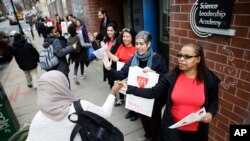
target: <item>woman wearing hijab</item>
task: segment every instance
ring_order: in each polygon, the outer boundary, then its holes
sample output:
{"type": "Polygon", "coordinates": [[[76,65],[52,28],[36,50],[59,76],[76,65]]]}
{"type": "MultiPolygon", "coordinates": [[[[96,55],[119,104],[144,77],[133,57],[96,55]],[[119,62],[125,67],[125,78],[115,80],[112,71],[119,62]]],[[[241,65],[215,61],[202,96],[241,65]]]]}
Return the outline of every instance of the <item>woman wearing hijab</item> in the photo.
{"type": "MultiPolygon", "coordinates": [[[[166,72],[167,74],[166,64],[165,66],[164,59],[159,54],[155,53],[151,47],[151,42],[152,38],[149,32],[145,31],[141,31],[136,35],[135,40],[136,52],[135,56],[128,61],[120,71],[117,71],[111,68],[111,62],[107,60],[104,60],[104,64],[107,70],[109,70],[109,74],[115,79],[113,80],[122,80],[128,77],[129,67],[132,66],[138,66],[143,69],[144,72],[152,72],[157,73],[161,76],[158,78],[161,78],[166,72]]],[[[165,100],[164,96],[158,98],[157,99],[156,97],[153,110],[151,118],[143,115],[140,115],[142,124],[145,132],[145,136],[138,138],[138,140],[142,140],[151,139],[152,141],[156,141],[157,136],[160,130],[161,116],[161,110],[164,104],[165,100]]],[[[133,114],[128,113],[125,118],[130,117],[130,120],[134,120],[138,118],[133,115],[133,114]]]]}
{"type": "MultiPolygon", "coordinates": [[[[72,103],[77,100],[74,96],[69,89],[69,84],[67,79],[64,74],[59,71],[52,70],[52,71],[47,72],[41,76],[38,82],[37,95],[37,102],[39,110],[32,121],[29,132],[28,136],[27,141],[58,141],[69,140],[72,131],[75,126],[75,124],[68,119],[68,115],[75,112],[75,109],[72,103]]],[[[84,110],[92,112],[102,117],[107,118],[111,116],[112,111],[115,100],[115,94],[111,92],[102,107],[97,106],[92,103],[85,100],[81,100],[81,105],[84,110]]],[[[81,137],[78,133],[74,141],[81,141],[81,137]]]]}

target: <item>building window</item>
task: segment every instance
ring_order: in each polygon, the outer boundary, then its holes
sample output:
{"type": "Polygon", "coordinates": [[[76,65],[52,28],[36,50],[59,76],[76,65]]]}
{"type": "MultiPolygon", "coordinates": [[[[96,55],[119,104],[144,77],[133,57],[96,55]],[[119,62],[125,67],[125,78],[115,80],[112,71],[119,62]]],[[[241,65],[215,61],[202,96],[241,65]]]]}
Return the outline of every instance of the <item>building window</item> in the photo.
{"type": "Polygon", "coordinates": [[[162,42],[168,44],[169,42],[169,25],[170,17],[169,15],[170,11],[169,0],[161,0],[160,3],[160,13],[159,11],[160,15],[160,42],[162,42]]]}

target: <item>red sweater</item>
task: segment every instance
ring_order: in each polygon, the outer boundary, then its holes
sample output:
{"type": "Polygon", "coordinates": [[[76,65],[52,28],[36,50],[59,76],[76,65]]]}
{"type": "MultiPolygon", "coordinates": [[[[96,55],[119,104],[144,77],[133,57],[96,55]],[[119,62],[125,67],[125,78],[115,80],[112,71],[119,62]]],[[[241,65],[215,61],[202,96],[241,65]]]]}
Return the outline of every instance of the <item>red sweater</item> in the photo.
{"type": "MultiPolygon", "coordinates": [[[[196,83],[195,78],[191,78],[187,77],[184,73],[181,73],[176,82],[171,95],[172,104],[171,111],[172,116],[175,122],[177,122],[186,116],[193,112],[195,112],[201,108],[205,101],[205,94],[204,87],[204,83],[197,85],[197,81],[196,83]]],[[[198,127],[198,122],[197,122],[184,126],[178,128],[179,130],[192,131],[197,131],[198,127]]]]}
{"type": "Polygon", "coordinates": [[[125,63],[129,60],[134,56],[136,52],[136,48],[133,46],[126,47],[122,44],[121,44],[118,49],[116,53],[115,52],[115,56],[117,56],[121,62],[125,63]]]}

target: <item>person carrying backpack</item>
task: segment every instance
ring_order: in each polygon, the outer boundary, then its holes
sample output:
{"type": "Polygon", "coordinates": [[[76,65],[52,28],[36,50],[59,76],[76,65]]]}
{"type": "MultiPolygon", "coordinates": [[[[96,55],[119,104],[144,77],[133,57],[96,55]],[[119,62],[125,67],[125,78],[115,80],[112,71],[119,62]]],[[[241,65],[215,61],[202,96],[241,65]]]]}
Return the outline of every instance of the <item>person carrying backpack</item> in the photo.
{"type": "MultiPolygon", "coordinates": [[[[59,71],[54,70],[45,73],[41,76],[38,82],[37,95],[37,102],[39,110],[36,114],[32,121],[28,135],[27,141],[70,141],[70,137],[73,130],[77,123],[71,122],[68,118],[68,116],[75,112],[74,103],[77,99],[72,93],[69,88],[69,84],[64,74],[59,71]]],[[[115,100],[115,93],[112,91],[118,91],[119,85],[116,85],[111,91],[103,105],[104,106],[98,106],[88,101],[84,100],[80,100],[80,105],[84,111],[88,111],[104,118],[109,118],[112,112],[115,100]]],[[[84,141],[79,134],[77,134],[73,141],[84,141]]],[[[122,139],[118,141],[124,141],[122,139]]]]}
{"type": "Polygon", "coordinates": [[[28,43],[25,38],[21,34],[17,33],[14,36],[14,41],[13,45],[10,49],[10,53],[14,56],[17,63],[20,69],[23,70],[24,73],[26,78],[27,84],[27,85],[30,89],[34,85],[34,87],[36,87],[37,75],[37,65],[39,61],[39,54],[32,44],[28,43]],[[32,84],[33,81],[33,85],[32,84]]]}
{"type": "MultiPolygon", "coordinates": [[[[52,26],[47,28],[47,33],[48,37],[44,39],[44,43],[43,46],[45,49],[51,47],[52,45],[53,49],[53,53],[58,59],[58,63],[53,67],[46,71],[52,70],[56,70],[60,71],[65,75],[69,82],[68,74],[69,72],[69,66],[66,57],[66,55],[72,52],[77,48],[77,44],[75,42],[73,45],[67,46],[66,45],[64,41],[59,39],[60,35],[56,27],[52,26]]],[[[40,62],[41,64],[41,61],[40,62]]]]}

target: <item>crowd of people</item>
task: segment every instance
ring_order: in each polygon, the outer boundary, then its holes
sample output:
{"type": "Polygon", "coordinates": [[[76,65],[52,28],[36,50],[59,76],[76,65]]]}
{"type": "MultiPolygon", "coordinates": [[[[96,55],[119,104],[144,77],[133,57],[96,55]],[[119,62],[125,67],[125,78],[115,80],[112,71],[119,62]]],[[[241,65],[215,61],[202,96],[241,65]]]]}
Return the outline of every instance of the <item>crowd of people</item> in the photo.
{"type": "MultiPolygon", "coordinates": [[[[43,35],[44,41],[43,48],[53,45],[55,55],[59,58],[59,63],[45,74],[41,76],[38,82],[37,90],[39,111],[36,115],[31,124],[28,140],[37,141],[44,140],[47,136],[46,140],[64,140],[69,137],[74,125],[67,119],[67,115],[71,114],[75,110],[72,104],[76,99],[72,94],[70,90],[69,71],[69,65],[74,62],[74,67],[73,80],[76,85],[80,85],[78,71],[80,66],[80,79],[86,78],[85,67],[89,65],[88,54],[87,48],[92,47],[95,49],[103,48],[107,54],[103,58],[103,81],[108,80],[111,89],[111,93],[102,107],[97,106],[87,101],[82,100],[81,104],[84,110],[90,111],[106,118],[110,116],[114,105],[121,106],[125,101],[125,96],[118,91],[120,90],[127,91],[127,93],[146,98],[155,99],[151,118],[130,110],[124,117],[134,121],[140,118],[145,133],[143,137],[139,137],[138,140],[151,141],[155,141],[159,140],[164,141],[204,141],[208,140],[208,125],[216,114],[218,107],[218,86],[220,81],[216,75],[206,67],[204,55],[202,47],[197,44],[191,43],[183,46],[177,55],[178,61],[175,68],[169,71],[161,55],[153,51],[151,46],[152,38],[151,34],[146,31],[138,31],[138,33],[132,29],[126,27],[119,31],[117,23],[113,21],[107,16],[107,12],[101,8],[97,13],[100,23],[100,28],[99,32],[92,33],[88,32],[88,28],[81,19],[78,19],[71,14],[65,19],[56,14],[56,20],[47,17],[38,19],[33,16],[32,21],[35,25],[39,35],[43,35]],[[143,72],[150,72],[159,74],[159,81],[153,88],[140,88],[128,85],[123,80],[128,77],[129,67],[137,66],[143,69],[143,72]],[[204,106],[207,114],[199,121],[174,129],[167,128],[171,125],[177,122],[189,114],[198,110],[204,106]],[[62,29],[61,22],[66,20],[68,24],[67,33],[66,35],[62,29]],[[117,61],[125,63],[119,71],[117,68],[117,61]],[[162,117],[161,111],[164,105],[166,105],[165,111],[162,117]]],[[[30,47],[18,52],[34,52],[33,65],[26,68],[19,66],[27,74],[37,67],[37,59],[38,53],[17,35],[16,34],[13,52],[14,56],[18,50],[19,46],[25,46],[30,47]]],[[[32,87],[30,76],[26,76],[28,87],[32,87]]],[[[17,63],[26,57],[16,57],[17,63]]]]}

